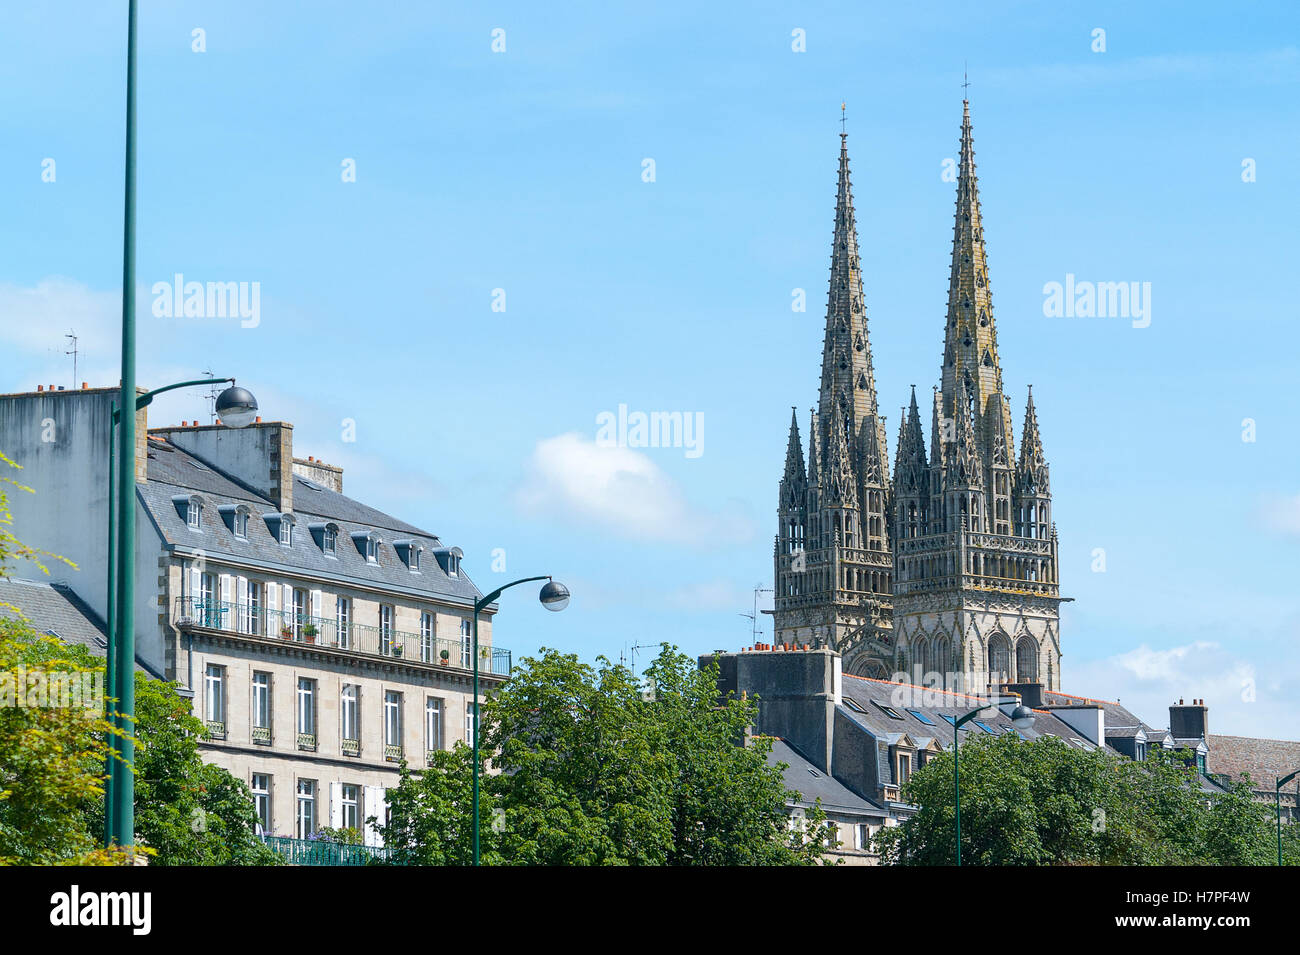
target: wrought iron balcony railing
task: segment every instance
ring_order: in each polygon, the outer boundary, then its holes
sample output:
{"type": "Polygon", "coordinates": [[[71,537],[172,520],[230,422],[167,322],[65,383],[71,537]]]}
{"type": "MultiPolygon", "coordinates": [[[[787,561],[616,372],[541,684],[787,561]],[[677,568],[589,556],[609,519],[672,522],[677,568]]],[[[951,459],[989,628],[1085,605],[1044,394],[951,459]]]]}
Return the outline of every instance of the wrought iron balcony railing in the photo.
{"type": "MultiPolygon", "coordinates": [[[[175,600],[175,621],[178,626],[193,626],[239,634],[248,637],[315,645],[365,656],[384,657],[467,670],[472,668],[471,649],[468,640],[457,640],[297,613],[291,610],[268,610],[255,604],[213,600],[199,597],[180,597],[175,600]]],[[[511,651],[480,643],[480,665],[481,672],[509,676],[512,664],[511,651]]]]}
{"type": "Polygon", "coordinates": [[[368,865],[374,862],[391,862],[393,855],[392,849],[335,842],[322,839],[301,839],[279,836],[261,836],[262,841],[292,865],[339,866],[357,866],[368,865]]]}

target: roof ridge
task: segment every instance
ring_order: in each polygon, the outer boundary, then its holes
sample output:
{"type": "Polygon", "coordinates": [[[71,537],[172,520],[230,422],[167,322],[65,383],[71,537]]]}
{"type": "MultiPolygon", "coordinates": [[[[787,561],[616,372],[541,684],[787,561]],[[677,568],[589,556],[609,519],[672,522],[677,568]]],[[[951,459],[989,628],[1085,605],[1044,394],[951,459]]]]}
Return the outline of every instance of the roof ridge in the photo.
{"type": "Polygon", "coordinates": [[[886,685],[906,687],[931,692],[942,693],[946,695],[972,700],[979,701],[987,698],[961,692],[909,683],[872,678],[853,674],[841,674],[860,680],[886,685]]]}

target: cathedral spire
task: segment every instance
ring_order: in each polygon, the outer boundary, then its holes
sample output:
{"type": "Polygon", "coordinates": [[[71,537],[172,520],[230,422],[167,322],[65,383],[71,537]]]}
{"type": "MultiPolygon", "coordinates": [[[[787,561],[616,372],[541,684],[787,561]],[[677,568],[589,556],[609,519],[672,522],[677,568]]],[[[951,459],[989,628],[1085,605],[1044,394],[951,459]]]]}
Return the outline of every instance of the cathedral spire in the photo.
{"type": "Polygon", "coordinates": [[[850,441],[861,432],[863,419],[876,414],[876,395],[861,275],[846,133],[841,133],[837,194],[818,414],[823,444],[829,444],[829,427],[832,416],[839,415],[850,441]]]}
{"type": "Polygon", "coordinates": [[[800,437],[797,421],[797,411],[792,406],[792,411],[785,468],[782,483],[783,492],[803,487],[806,483],[806,474],[800,437]]]}
{"type": "Polygon", "coordinates": [[[985,456],[991,453],[995,430],[1010,434],[1009,411],[999,409],[1004,418],[999,429],[995,429],[987,418],[990,397],[1003,394],[1001,373],[988,272],[968,101],[964,100],[948,301],[942,381],[943,415],[956,418],[954,404],[960,381],[967,393],[973,414],[977,443],[985,456]]]}
{"type": "Polygon", "coordinates": [[[904,412],[900,424],[894,476],[895,493],[922,492],[926,487],[925,477],[927,469],[927,463],[919,411],[914,386],[912,386],[910,405],[904,412]]]}
{"type": "Polygon", "coordinates": [[[1018,467],[1022,483],[1031,482],[1038,493],[1045,494],[1049,492],[1048,467],[1041,441],[1032,394],[1032,384],[1029,388],[1022,437],[1021,453],[1018,467]]]}

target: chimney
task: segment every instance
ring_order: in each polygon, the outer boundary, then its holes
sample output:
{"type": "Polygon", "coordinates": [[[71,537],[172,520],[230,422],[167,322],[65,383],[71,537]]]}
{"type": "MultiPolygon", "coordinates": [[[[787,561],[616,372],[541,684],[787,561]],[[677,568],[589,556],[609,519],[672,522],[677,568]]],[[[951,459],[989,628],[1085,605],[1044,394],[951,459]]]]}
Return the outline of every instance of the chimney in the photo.
{"type": "Polygon", "coordinates": [[[328,464],[312,455],[305,459],[293,458],[293,473],[309,480],[337,493],[343,493],[342,468],[328,464]]]}
{"type": "Polygon", "coordinates": [[[1185,705],[1181,698],[1178,704],[1169,706],[1169,723],[1171,735],[1177,739],[1205,739],[1208,735],[1208,710],[1203,699],[1193,699],[1191,703],[1185,705]]]}
{"type": "Polygon", "coordinates": [[[1025,705],[1035,709],[1042,709],[1044,704],[1043,693],[1043,685],[1040,681],[1031,683],[1002,684],[1001,689],[1002,693],[1017,694],[1021,697],[1021,702],[1025,705]]]}
{"type": "Polygon", "coordinates": [[[199,427],[196,421],[193,427],[154,429],[152,433],[163,437],[179,448],[193,455],[204,463],[231,476],[270,498],[279,512],[293,512],[293,425],[282,422],[255,423],[241,429],[210,426],[199,427]]]}

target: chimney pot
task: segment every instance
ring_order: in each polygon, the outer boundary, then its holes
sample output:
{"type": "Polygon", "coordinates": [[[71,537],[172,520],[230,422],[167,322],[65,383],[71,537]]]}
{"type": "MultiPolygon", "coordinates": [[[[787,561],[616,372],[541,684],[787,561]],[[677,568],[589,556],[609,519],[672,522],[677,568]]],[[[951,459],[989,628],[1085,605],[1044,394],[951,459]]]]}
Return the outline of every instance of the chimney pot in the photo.
{"type": "Polygon", "coordinates": [[[88,382],[83,381],[81,385],[82,390],[87,390],[88,388],[88,382]]]}
{"type": "Polygon", "coordinates": [[[42,385],[38,385],[37,391],[39,392],[43,392],[44,390],[44,386],[42,385]]]}
{"type": "Polygon", "coordinates": [[[259,425],[262,421],[262,417],[258,416],[256,417],[255,418],[255,423],[259,423],[259,425]]]}

